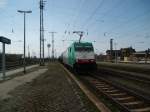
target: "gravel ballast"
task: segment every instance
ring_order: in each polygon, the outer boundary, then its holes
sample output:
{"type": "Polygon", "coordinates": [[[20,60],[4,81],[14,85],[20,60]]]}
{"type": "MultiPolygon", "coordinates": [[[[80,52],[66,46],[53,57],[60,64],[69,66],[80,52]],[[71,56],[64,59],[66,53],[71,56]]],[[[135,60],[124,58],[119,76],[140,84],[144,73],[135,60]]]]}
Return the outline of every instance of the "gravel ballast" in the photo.
{"type": "Polygon", "coordinates": [[[58,63],[50,63],[48,66],[48,71],[43,74],[42,74],[32,81],[20,86],[19,86],[9,93],[10,97],[6,99],[2,100],[1,98],[0,102],[0,112],[93,112],[97,111],[97,110],[86,97],[79,89],[71,79],[72,83],[72,85],[67,79],[65,71],[62,69],[58,63]]]}

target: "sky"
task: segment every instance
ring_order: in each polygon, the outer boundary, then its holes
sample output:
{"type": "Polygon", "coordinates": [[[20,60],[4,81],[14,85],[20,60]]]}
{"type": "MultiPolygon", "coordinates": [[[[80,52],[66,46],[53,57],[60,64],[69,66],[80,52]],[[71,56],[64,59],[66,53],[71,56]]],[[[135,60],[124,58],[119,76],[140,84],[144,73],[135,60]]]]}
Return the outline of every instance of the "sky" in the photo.
{"type": "MultiPolygon", "coordinates": [[[[73,31],[85,31],[82,41],[92,42],[94,46],[96,54],[104,53],[105,55],[106,50],[110,48],[110,39],[113,38],[115,43],[114,49],[118,49],[131,46],[138,51],[145,50],[150,48],[150,0],[48,0],[45,2],[44,15],[44,26],[45,34],[44,32],[45,44],[45,56],[49,55],[48,54],[47,44],[50,43],[51,45],[51,34],[48,32],[57,32],[55,35],[55,55],[58,56],[74,41],[71,40],[78,40],[79,38],[78,34],[73,34],[73,31]],[[64,42],[61,40],[65,40],[64,42]]],[[[31,56],[35,55],[39,58],[39,41],[40,35],[39,29],[40,27],[39,0],[0,0],[0,36],[4,36],[8,38],[12,41],[11,45],[6,45],[6,53],[19,54],[23,54],[23,14],[17,12],[17,10],[32,10],[32,13],[26,15],[26,49],[28,53],[28,45],[31,56]]],[[[2,50],[2,45],[0,42],[0,53],[2,50]]]]}

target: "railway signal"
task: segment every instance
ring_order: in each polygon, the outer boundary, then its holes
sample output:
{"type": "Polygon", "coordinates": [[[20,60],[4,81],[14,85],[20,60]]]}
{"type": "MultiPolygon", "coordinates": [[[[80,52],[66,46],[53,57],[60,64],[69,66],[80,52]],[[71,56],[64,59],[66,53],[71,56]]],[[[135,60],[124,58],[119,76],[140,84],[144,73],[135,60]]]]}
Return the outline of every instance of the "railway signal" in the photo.
{"type": "Polygon", "coordinates": [[[11,40],[5,37],[1,36],[0,37],[0,42],[2,42],[3,49],[2,58],[2,66],[3,78],[5,81],[5,44],[11,44],[11,40]]]}

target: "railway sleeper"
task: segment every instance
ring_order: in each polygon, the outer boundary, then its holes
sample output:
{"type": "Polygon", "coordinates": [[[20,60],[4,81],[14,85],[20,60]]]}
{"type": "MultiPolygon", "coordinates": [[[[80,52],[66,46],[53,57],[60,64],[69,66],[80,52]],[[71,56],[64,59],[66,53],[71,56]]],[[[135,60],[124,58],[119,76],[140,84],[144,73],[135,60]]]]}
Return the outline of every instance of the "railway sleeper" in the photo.
{"type": "Polygon", "coordinates": [[[135,97],[131,96],[127,96],[123,97],[119,97],[115,99],[118,100],[118,101],[123,103],[132,102],[136,100],[135,97]]]}
{"type": "Polygon", "coordinates": [[[140,108],[147,107],[146,103],[145,105],[144,102],[137,100],[133,97],[126,97],[124,98],[119,98],[119,101],[117,97],[117,99],[121,104],[130,109],[135,109],[140,108]]]}
{"type": "Polygon", "coordinates": [[[104,93],[105,94],[112,97],[112,99],[116,100],[118,102],[123,106],[127,108],[132,112],[150,112],[150,106],[142,101],[141,101],[135,97],[130,95],[127,93],[119,90],[115,88],[104,82],[99,82],[95,80],[96,81],[92,81],[92,83],[94,83],[98,89],[104,93]]]}
{"type": "Polygon", "coordinates": [[[130,102],[126,103],[123,103],[123,105],[127,106],[129,108],[134,109],[146,107],[145,108],[148,106],[141,101],[137,101],[139,100],[130,102]]]}
{"type": "Polygon", "coordinates": [[[97,88],[105,92],[108,90],[114,90],[114,88],[112,87],[105,87],[101,88],[97,88]]]}
{"type": "Polygon", "coordinates": [[[110,86],[106,85],[96,85],[97,88],[110,88],[110,86]]]}
{"type": "MultiPolygon", "coordinates": [[[[106,83],[102,82],[97,83],[99,82],[95,83],[93,81],[94,84],[99,85],[106,85],[106,83]]],[[[91,82],[92,82],[92,81],[91,80],[91,82]]]]}
{"type": "Polygon", "coordinates": [[[97,84],[102,83],[103,84],[105,82],[100,82],[97,80],[93,80],[95,79],[91,80],[91,82],[97,84]]]}
{"type": "Polygon", "coordinates": [[[106,85],[106,83],[93,83],[96,85],[106,85]]]}
{"type": "Polygon", "coordinates": [[[96,85],[106,85],[106,83],[102,82],[97,83],[99,82],[96,83],[92,81],[90,82],[93,83],[96,85]]]}
{"type": "Polygon", "coordinates": [[[110,94],[111,96],[116,98],[117,97],[123,97],[127,95],[127,94],[123,92],[124,93],[120,92],[118,93],[112,93],[110,94]]]}
{"type": "Polygon", "coordinates": [[[137,108],[139,109],[135,108],[137,109],[132,109],[131,112],[150,112],[150,107],[142,107],[144,108],[137,108]]]}
{"type": "Polygon", "coordinates": [[[106,83],[102,81],[101,82],[97,80],[93,79],[91,81],[95,83],[106,83]]]}
{"type": "Polygon", "coordinates": [[[104,91],[107,93],[115,93],[120,91],[116,89],[112,89],[114,90],[110,90],[104,91]]]}

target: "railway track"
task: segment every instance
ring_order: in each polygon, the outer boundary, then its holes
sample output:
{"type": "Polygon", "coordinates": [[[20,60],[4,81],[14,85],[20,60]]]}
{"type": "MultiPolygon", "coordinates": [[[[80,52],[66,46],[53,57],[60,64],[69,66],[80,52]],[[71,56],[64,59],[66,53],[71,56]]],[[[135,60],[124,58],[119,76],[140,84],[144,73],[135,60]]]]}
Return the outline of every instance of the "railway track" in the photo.
{"type": "Polygon", "coordinates": [[[119,77],[131,80],[140,82],[144,84],[150,84],[150,79],[149,75],[136,73],[130,72],[120,71],[112,69],[108,68],[110,69],[106,68],[104,68],[100,67],[102,68],[98,70],[102,76],[103,74],[107,75],[106,74],[116,77],[119,77]]]}
{"type": "Polygon", "coordinates": [[[131,92],[130,90],[120,86],[113,84],[105,79],[96,75],[90,74],[87,76],[83,76],[84,80],[90,84],[95,90],[96,88],[96,91],[102,94],[112,101],[113,102],[118,105],[120,109],[124,112],[150,112],[150,101],[146,99],[141,94],[140,96],[135,93],[136,92],[131,92]]]}
{"type": "MultiPolygon", "coordinates": [[[[6,70],[10,70],[15,69],[22,67],[23,67],[23,62],[22,61],[18,61],[14,62],[16,61],[12,62],[6,61],[6,70]]],[[[31,61],[26,62],[26,66],[28,66],[33,65],[38,63],[38,61],[34,62],[36,61],[29,60],[31,61]]],[[[0,63],[0,73],[2,70],[2,65],[0,63]]]]}

